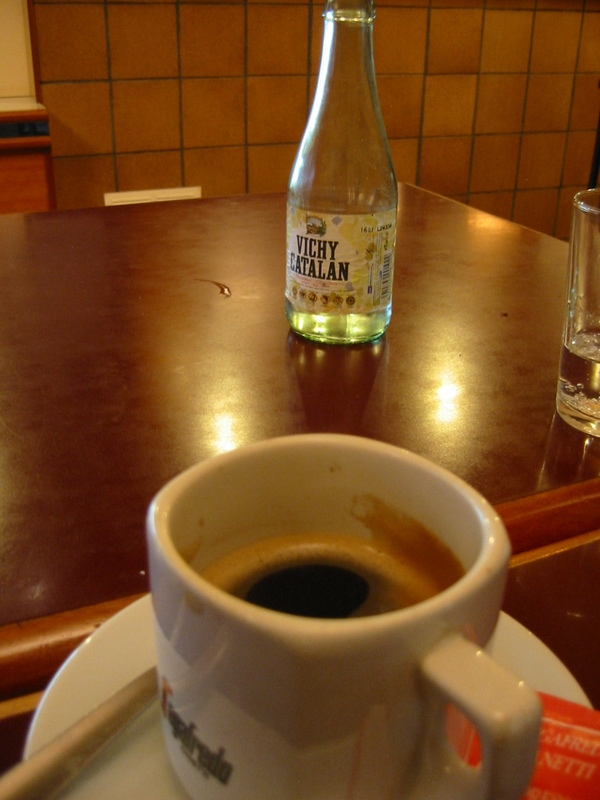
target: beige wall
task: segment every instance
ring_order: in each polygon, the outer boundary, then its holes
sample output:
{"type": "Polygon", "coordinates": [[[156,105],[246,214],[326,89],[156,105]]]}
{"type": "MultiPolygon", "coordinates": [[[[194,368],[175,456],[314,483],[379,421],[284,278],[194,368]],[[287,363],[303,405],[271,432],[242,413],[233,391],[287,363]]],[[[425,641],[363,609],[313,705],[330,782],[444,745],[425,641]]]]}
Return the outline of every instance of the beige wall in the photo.
{"type": "MultiPolygon", "coordinates": [[[[50,114],[58,204],[63,208],[101,204],[103,192],[200,184],[204,196],[283,190],[304,124],[320,53],[322,2],[189,2],[182,0],[131,0],[118,2],[34,0],[43,98],[50,114]]],[[[412,182],[537,229],[562,236],[567,235],[570,197],[587,182],[600,100],[600,0],[378,0],[375,27],[375,56],[381,102],[399,180],[412,182]]]]}
{"type": "Polygon", "coordinates": [[[0,99],[9,98],[35,97],[35,86],[30,41],[27,0],[1,0],[0,5],[0,99]]]}

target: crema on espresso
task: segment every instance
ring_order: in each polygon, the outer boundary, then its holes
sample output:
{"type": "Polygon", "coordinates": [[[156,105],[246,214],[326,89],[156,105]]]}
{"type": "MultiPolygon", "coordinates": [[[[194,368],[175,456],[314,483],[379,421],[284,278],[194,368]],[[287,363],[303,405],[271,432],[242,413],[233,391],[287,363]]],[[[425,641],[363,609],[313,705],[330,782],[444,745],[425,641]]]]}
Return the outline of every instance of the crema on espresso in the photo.
{"type": "Polygon", "coordinates": [[[365,537],[333,531],[318,531],[307,533],[284,533],[259,539],[222,556],[199,572],[203,578],[232,595],[272,610],[303,616],[323,618],[361,617],[397,610],[425,600],[444,590],[461,578],[465,571],[454,553],[421,523],[391,508],[370,494],[359,498],[352,514],[365,525],[365,537]]]}

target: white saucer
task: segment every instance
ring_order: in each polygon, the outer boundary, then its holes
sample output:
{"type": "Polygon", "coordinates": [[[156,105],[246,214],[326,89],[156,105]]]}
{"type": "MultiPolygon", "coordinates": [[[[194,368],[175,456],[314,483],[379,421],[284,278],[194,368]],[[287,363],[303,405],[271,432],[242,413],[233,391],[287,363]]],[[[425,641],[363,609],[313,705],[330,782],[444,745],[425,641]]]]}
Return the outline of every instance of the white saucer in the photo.
{"type": "MultiPolygon", "coordinates": [[[[108,620],[73,653],[56,674],[43,696],[32,722],[25,749],[26,758],[100,702],[155,663],[154,641],[150,596],[145,596],[108,620]]],[[[189,799],[172,772],[162,743],[158,703],[156,702],[101,754],[93,764],[61,797],[78,798],[82,800],[118,800],[189,799]]],[[[589,700],[568,670],[544,644],[520,624],[506,614],[502,614],[489,649],[495,658],[536,690],[564,698],[590,707],[589,700]]]]}

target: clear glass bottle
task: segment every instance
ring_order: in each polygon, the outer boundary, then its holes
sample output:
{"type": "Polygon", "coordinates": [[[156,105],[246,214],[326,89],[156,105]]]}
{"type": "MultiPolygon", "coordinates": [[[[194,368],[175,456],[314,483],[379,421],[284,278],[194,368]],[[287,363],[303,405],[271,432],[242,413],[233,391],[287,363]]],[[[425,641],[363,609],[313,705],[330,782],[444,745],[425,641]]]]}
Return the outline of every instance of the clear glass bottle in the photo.
{"type": "Polygon", "coordinates": [[[327,0],[323,16],[325,20],[322,56],[314,102],[292,171],[288,189],[287,227],[286,310],[291,329],[308,338],[323,342],[344,344],[374,340],[385,331],[391,316],[394,254],[398,195],[397,184],[377,94],[372,44],[374,9],[373,0],[327,0]]]}

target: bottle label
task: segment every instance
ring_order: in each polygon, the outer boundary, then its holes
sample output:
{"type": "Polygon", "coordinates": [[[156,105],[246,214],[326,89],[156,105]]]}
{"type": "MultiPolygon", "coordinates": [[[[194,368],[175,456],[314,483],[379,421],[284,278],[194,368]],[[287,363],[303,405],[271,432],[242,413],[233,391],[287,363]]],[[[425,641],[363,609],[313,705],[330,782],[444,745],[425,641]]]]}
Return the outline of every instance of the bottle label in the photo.
{"type": "Polygon", "coordinates": [[[396,218],[396,210],[363,215],[325,214],[292,207],[288,203],[287,216],[287,260],[286,297],[296,310],[319,314],[368,313],[385,309],[391,300],[393,277],[396,218]]]}

